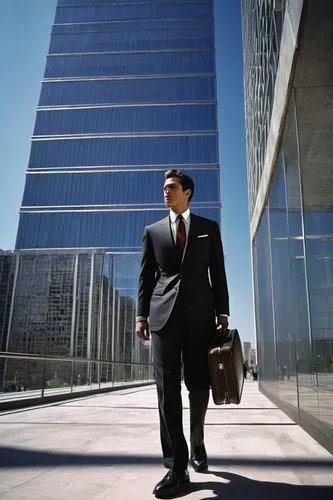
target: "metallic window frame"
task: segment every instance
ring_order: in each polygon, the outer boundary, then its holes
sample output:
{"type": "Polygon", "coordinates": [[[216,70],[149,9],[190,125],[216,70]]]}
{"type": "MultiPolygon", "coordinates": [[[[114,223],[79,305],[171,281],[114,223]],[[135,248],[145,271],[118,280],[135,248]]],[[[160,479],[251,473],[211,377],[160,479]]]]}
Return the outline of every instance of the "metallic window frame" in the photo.
{"type": "Polygon", "coordinates": [[[209,77],[212,78],[217,76],[215,72],[213,73],[185,73],[165,74],[161,73],[157,74],[128,75],[101,76],[92,76],[70,77],[57,77],[43,78],[41,83],[73,82],[90,81],[101,81],[124,80],[134,80],[157,79],[164,79],[187,78],[205,78],[209,77]]]}
{"type": "Polygon", "coordinates": [[[152,102],[126,103],[112,103],[90,104],[59,105],[49,106],[37,106],[37,112],[44,111],[60,111],[84,109],[124,108],[143,107],[167,107],[188,106],[205,105],[209,106],[213,105],[217,105],[217,100],[211,100],[203,101],[197,100],[195,101],[169,101],[158,102],[160,101],[152,102]]]}
{"type": "Polygon", "coordinates": [[[123,172],[140,172],[159,171],[164,172],[169,169],[174,168],[184,170],[215,170],[219,171],[220,167],[218,163],[205,163],[207,164],[185,165],[178,164],[166,165],[149,165],[149,167],[137,165],[135,166],[124,166],[123,168],[120,166],[104,166],[106,167],[98,166],[94,167],[90,166],[84,167],[85,166],[72,167],[60,167],[44,168],[40,167],[35,169],[28,168],[25,173],[30,175],[53,174],[69,174],[73,173],[78,174],[92,173],[123,172]]]}
{"type": "Polygon", "coordinates": [[[216,129],[211,131],[191,131],[171,132],[171,131],[163,133],[153,132],[133,133],[127,134],[129,133],[108,134],[110,133],[100,134],[70,134],[58,135],[32,136],[31,141],[34,142],[55,141],[60,140],[83,140],[95,139],[130,138],[147,138],[170,137],[207,136],[217,136],[218,132],[216,129]]]}
{"type": "Polygon", "coordinates": [[[108,51],[100,52],[102,51],[95,52],[91,52],[55,53],[47,54],[47,63],[50,58],[73,57],[97,56],[118,55],[141,55],[148,54],[171,53],[179,53],[202,52],[215,52],[215,47],[211,48],[204,48],[170,49],[150,50],[134,51],[136,50],[126,51],[108,51]]]}

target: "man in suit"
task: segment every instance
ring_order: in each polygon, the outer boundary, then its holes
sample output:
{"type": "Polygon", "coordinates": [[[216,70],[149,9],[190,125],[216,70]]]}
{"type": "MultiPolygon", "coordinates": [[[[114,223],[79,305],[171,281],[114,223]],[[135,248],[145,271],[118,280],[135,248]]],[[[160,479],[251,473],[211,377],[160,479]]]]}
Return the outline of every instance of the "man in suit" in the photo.
{"type": "Polygon", "coordinates": [[[214,221],[190,213],[189,204],[194,192],[194,181],[178,169],[165,172],[164,201],[170,212],[167,217],[145,228],[144,234],[138,299],[137,334],[144,341],[149,340],[151,331],[160,421],[160,432],[164,463],[169,470],[165,477],[155,486],[153,492],[157,498],[171,498],[180,493],[190,483],[187,468],[189,456],[187,444],[183,433],[181,387],[182,367],[186,387],[189,392],[190,414],[190,462],[196,472],[205,472],[207,468],[207,457],[204,441],[204,421],[209,399],[210,380],[208,362],[208,350],[214,336],[217,322],[226,330],[228,326],[229,302],[222,244],[218,224],[214,221]]]}

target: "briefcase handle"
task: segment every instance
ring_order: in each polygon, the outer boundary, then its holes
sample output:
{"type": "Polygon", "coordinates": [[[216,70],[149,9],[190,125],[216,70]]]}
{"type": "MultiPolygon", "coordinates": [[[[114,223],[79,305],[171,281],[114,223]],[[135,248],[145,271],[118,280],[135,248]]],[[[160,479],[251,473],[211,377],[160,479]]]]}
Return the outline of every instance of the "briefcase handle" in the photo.
{"type": "Polygon", "coordinates": [[[222,346],[223,344],[231,339],[230,332],[231,334],[231,330],[229,329],[223,330],[220,326],[218,327],[217,327],[215,335],[212,343],[210,347],[210,349],[214,348],[215,347],[222,346]]]}

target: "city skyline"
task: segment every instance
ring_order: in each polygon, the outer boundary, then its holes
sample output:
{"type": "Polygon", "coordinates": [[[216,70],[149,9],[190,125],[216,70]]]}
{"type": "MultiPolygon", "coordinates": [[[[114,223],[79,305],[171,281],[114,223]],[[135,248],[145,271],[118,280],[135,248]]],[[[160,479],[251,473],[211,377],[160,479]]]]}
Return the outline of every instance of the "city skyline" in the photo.
{"type": "MultiPolygon", "coordinates": [[[[235,80],[235,76],[238,76],[238,91],[242,84],[240,68],[238,59],[238,70],[228,78],[219,67],[221,63],[219,52],[223,43],[223,36],[230,36],[226,30],[216,28],[217,54],[217,68],[219,84],[218,91],[220,134],[220,160],[222,164],[221,185],[221,196],[223,208],[222,213],[222,231],[226,256],[228,278],[231,291],[231,302],[234,307],[231,314],[234,326],[238,327],[244,340],[254,341],[252,306],[252,299],[249,245],[247,238],[247,212],[244,203],[246,180],[240,174],[246,175],[245,164],[242,171],[239,165],[232,169],[227,160],[225,165],[224,160],[236,155],[236,142],[235,137],[229,138],[229,152],[228,144],[223,146],[222,140],[229,135],[223,132],[235,135],[232,126],[237,128],[237,124],[232,119],[231,112],[237,109],[239,115],[242,111],[242,96],[238,95],[238,102],[229,102],[221,90],[221,85],[227,87],[230,92],[235,80]],[[230,217],[232,210],[236,213],[243,209],[242,217],[230,217]],[[238,190],[239,194],[235,201],[235,194],[238,190]],[[238,188],[240,184],[243,184],[242,190],[238,188]],[[226,117],[229,121],[226,125],[226,117]],[[225,112],[221,111],[222,106],[225,112]],[[247,252],[244,250],[248,246],[247,252]],[[222,39],[218,39],[222,35],[222,39]],[[229,176],[228,183],[226,181],[229,176]]],[[[238,33],[240,37],[240,29],[239,6],[233,7],[230,2],[220,2],[215,7],[216,25],[223,22],[227,28],[227,12],[238,29],[238,33]]],[[[30,136],[32,132],[35,110],[37,102],[36,89],[38,95],[44,62],[41,54],[39,70],[39,85],[36,84],[36,75],[34,75],[34,96],[35,102],[26,116],[32,116],[32,124],[30,130],[30,136]]],[[[3,224],[4,229],[1,233],[0,247],[8,249],[8,242],[13,241],[13,228],[3,224]]],[[[49,4],[43,15],[51,18],[50,27],[52,24],[55,5],[55,0],[53,11],[49,4]]],[[[44,58],[48,48],[49,36],[42,29],[44,49],[44,58]]],[[[30,145],[29,136],[26,150],[27,154],[22,154],[21,162],[27,165],[30,145]]],[[[6,12],[10,20],[14,23],[15,4],[6,12]]],[[[8,176],[6,180],[2,169],[1,177],[3,186],[8,184],[8,176]]],[[[237,155],[243,149],[243,158],[244,162],[244,143],[240,143],[238,147],[237,155]]],[[[32,3],[32,10],[38,7],[40,2],[36,1],[32,3]]],[[[19,182],[23,183],[24,175],[21,170],[19,182]]],[[[13,152],[8,154],[8,143],[7,152],[8,157],[13,157],[13,152]]],[[[41,29],[41,20],[36,24],[41,29]]],[[[241,46],[240,38],[238,44],[238,51],[241,46]]],[[[14,223],[13,214],[9,219],[14,223]]],[[[29,94],[21,89],[22,94],[29,94]]],[[[10,248],[15,247],[12,242],[10,248]]],[[[1,126],[5,124],[2,119],[1,126]]],[[[40,47],[38,52],[43,52],[40,47]]],[[[9,182],[13,182],[10,176],[9,182]]],[[[9,215],[7,211],[6,221],[9,215]]],[[[242,54],[239,50],[238,56],[242,54]]],[[[240,130],[238,135],[242,135],[240,130]]],[[[31,10],[27,13],[32,14],[31,10]]],[[[24,16],[24,12],[20,14],[24,16]]],[[[16,204],[16,212],[18,208],[16,204]]]]}

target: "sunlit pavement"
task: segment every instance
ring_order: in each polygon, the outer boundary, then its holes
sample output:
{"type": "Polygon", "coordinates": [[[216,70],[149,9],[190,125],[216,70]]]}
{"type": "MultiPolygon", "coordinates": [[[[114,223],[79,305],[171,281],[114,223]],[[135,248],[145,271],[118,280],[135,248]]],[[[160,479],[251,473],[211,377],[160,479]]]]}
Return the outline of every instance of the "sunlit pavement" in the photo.
{"type": "MultiPolygon", "coordinates": [[[[128,499],[153,499],[152,489],[166,472],[161,463],[157,403],[154,385],[138,388],[122,389],[106,394],[94,395],[59,403],[0,413],[0,500],[52,499],[109,500],[128,499]]],[[[211,400],[206,421],[206,445],[209,458],[209,472],[205,474],[196,473],[189,467],[191,482],[189,490],[178,497],[187,499],[260,500],[314,499],[327,500],[333,498],[333,457],[258,391],[257,383],[247,379],[241,404],[217,407],[211,400]]],[[[187,438],[189,433],[187,395],[184,387],[184,424],[187,438]]]]}

